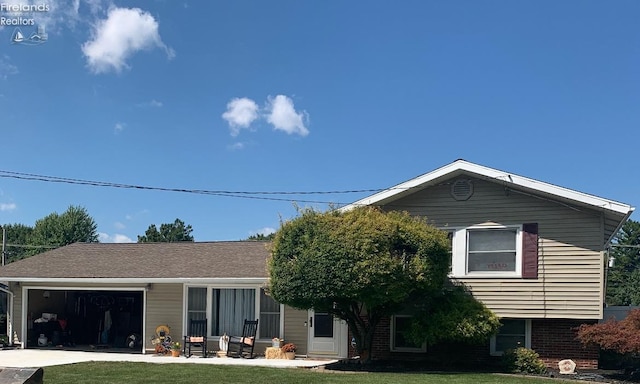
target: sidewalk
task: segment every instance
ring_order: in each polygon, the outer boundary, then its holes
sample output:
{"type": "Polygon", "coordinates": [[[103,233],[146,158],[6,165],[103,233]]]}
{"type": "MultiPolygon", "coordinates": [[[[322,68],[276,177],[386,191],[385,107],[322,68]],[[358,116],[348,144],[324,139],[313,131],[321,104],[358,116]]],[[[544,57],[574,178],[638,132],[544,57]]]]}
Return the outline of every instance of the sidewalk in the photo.
{"type": "Polygon", "coordinates": [[[168,356],[152,354],[135,354],[54,350],[18,349],[12,350],[0,350],[0,367],[13,367],[17,368],[42,367],[93,361],[134,362],[140,362],[166,364],[176,363],[191,364],[237,365],[288,368],[312,368],[335,362],[336,360],[293,359],[295,360],[256,358],[252,359],[211,357],[205,358],[194,356],[189,358],[168,356]]]}

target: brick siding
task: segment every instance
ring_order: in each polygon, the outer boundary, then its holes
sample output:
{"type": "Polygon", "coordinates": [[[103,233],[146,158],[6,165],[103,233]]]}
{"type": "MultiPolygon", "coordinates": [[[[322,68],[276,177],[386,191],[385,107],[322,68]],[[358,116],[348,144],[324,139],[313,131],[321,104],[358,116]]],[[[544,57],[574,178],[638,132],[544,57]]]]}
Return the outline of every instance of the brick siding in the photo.
{"type": "Polygon", "coordinates": [[[581,343],[575,339],[577,334],[576,328],[581,324],[592,324],[598,321],[592,320],[546,319],[548,320],[532,320],[532,349],[536,351],[549,368],[557,369],[559,360],[570,359],[576,363],[578,369],[593,369],[598,368],[599,351],[597,347],[583,347],[581,343]]]}
{"type": "MultiPolygon", "coordinates": [[[[558,369],[558,361],[565,359],[572,359],[576,364],[578,369],[592,369],[598,367],[599,352],[597,347],[583,347],[581,343],[576,340],[576,328],[582,323],[593,323],[597,321],[560,319],[541,319],[532,321],[532,349],[538,353],[548,368],[558,369]]],[[[424,360],[440,365],[451,365],[464,364],[468,366],[482,366],[499,364],[500,358],[490,356],[489,342],[477,345],[472,345],[460,343],[444,343],[428,346],[426,353],[404,352],[390,352],[390,318],[385,318],[379,324],[375,333],[370,357],[375,360],[424,360]]],[[[349,345],[349,357],[355,357],[355,349],[349,345]]],[[[349,341],[353,337],[349,331],[349,341]]]]}

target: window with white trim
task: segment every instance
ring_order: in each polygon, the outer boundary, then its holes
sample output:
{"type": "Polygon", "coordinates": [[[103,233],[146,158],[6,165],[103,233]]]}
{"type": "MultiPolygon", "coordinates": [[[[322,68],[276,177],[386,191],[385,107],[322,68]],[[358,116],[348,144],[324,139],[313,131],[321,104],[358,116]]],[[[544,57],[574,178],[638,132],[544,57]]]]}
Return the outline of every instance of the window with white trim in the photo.
{"type": "Polygon", "coordinates": [[[501,319],[501,323],[502,325],[496,334],[491,337],[490,344],[490,351],[492,355],[501,355],[508,350],[515,349],[520,347],[531,348],[531,321],[527,319],[501,319]]]}
{"type": "Polygon", "coordinates": [[[413,316],[409,315],[393,315],[391,318],[391,325],[390,329],[391,339],[390,343],[391,351],[404,352],[426,352],[426,343],[417,344],[410,339],[408,335],[413,319],[413,316]]]}
{"type": "Polygon", "coordinates": [[[259,318],[258,338],[267,339],[280,336],[282,316],[281,315],[282,305],[274,301],[271,297],[267,296],[262,288],[222,288],[209,286],[207,287],[188,287],[187,292],[186,325],[192,319],[208,319],[208,335],[213,336],[220,336],[225,333],[229,335],[241,335],[244,321],[246,319],[254,319],[259,318]]]}
{"type": "Polygon", "coordinates": [[[522,226],[472,226],[474,227],[462,228],[453,230],[452,241],[452,262],[451,275],[456,276],[474,276],[497,277],[507,276],[520,277],[522,273],[522,226]]]}
{"type": "Polygon", "coordinates": [[[262,338],[272,338],[276,337],[280,338],[280,304],[278,303],[272,298],[265,293],[264,289],[260,289],[260,312],[259,325],[260,329],[259,333],[262,338]]]}

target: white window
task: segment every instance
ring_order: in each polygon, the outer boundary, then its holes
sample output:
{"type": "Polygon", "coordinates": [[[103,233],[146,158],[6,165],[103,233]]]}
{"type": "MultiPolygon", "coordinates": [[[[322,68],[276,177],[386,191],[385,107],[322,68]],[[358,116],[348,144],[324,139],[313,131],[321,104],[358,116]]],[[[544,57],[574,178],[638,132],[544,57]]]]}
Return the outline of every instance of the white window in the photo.
{"type": "Polygon", "coordinates": [[[501,323],[502,325],[497,334],[493,335],[490,341],[490,351],[491,355],[501,355],[508,350],[515,349],[520,347],[531,348],[531,320],[525,319],[501,319],[501,323]]]}
{"type": "Polygon", "coordinates": [[[412,322],[412,316],[408,315],[395,315],[391,317],[391,328],[390,326],[391,340],[390,345],[392,351],[405,352],[426,352],[426,343],[417,344],[410,339],[408,335],[412,322]]]}
{"type": "Polygon", "coordinates": [[[258,338],[267,339],[280,336],[281,330],[281,314],[282,306],[265,294],[263,289],[257,288],[228,288],[206,287],[188,287],[187,292],[186,325],[192,319],[208,319],[208,335],[213,336],[220,336],[225,333],[229,335],[242,335],[244,320],[259,318],[258,338]]]}
{"type": "Polygon", "coordinates": [[[280,310],[281,305],[265,293],[262,288],[260,291],[260,302],[259,333],[263,339],[269,338],[280,337],[280,317],[281,319],[280,310]]]}
{"type": "Polygon", "coordinates": [[[507,276],[520,277],[522,266],[522,226],[476,226],[453,230],[452,243],[452,276],[502,277],[507,276]]]}

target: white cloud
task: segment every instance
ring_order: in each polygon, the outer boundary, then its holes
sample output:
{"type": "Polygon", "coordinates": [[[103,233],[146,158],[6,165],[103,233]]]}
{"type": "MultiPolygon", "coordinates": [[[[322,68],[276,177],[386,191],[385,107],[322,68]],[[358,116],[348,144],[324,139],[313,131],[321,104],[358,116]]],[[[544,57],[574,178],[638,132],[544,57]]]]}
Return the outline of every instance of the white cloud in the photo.
{"type": "Polygon", "coordinates": [[[125,68],[129,68],[126,62],[133,54],[139,51],[160,48],[164,49],[170,59],[174,56],[174,52],[162,42],[158,30],[158,23],[151,14],[138,8],[120,8],[114,7],[109,10],[106,19],[100,20],[95,24],[92,33],[92,39],[82,44],[82,50],[86,58],[90,70],[95,73],[106,73],[110,71],[120,72],[125,68]]]}
{"type": "Polygon", "coordinates": [[[243,142],[238,142],[228,146],[229,149],[232,150],[240,150],[244,149],[245,145],[243,142]]]}
{"type": "Polygon", "coordinates": [[[12,211],[16,209],[17,207],[18,206],[14,203],[0,203],[0,211],[12,211]]]}
{"type": "Polygon", "coordinates": [[[160,101],[153,99],[150,101],[137,104],[137,107],[148,108],[159,108],[163,106],[163,103],[160,101]]]}
{"type": "Polygon", "coordinates": [[[269,227],[264,227],[264,228],[254,231],[250,232],[250,235],[262,235],[266,236],[268,235],[276,232],[276,229],[269,227]]]}
{"type": "Polygon", "coordinates": [[[256,120],[259,117],[258,112],[259,107],[254,101],[248,98],[233,98],[227,105],[227,110],[222,114],[222,118],[228,122],[232,137],[233,136],[237,136],[242,128],[249,128],[252,122],[256,120]]]}
{"type": "Polygon", "coordinates": [[[115,222],[114,225],[115,228],[119,230],[122,230],[126,228],[126,225],[122,224],[124,223],[119,222],[115,222]]]}
{"type": "Polygon", "coordinates": [[[99,240],[101,243],[131,243],[135,242],[132,239],[125,235],[121,234],[115,234],[112,236],[106,233],[100,233],[98,234],[99,240]]]}
{"type": "Polygon", "coordinates": [[[305,121],[308,121],[308,115],[305,111],[299,112],[296,111],[292,100],[288,97],[284,95],[278,95],[274,98],[269,97],[266,108],[267,112],[267,121],[274,126],[274,129],[283,131],[289,134],[297,134],[301,136],[306,136],[310,133],[305,125],[305,121]]]}
{"type": "Polygon", "coordinates": [[[126,125],[125,123],[121,123],[119,122],[115,124],[114,129],[114,130],[116,134],[121,132],[125,129],[126,125]]]}
{"type": "Polygon", "coordinates": [[[11,64],[9,56],[5,55],[3,55],[0,59],[0,79],[4,80],[8,78],[8,76],[14,75],[18,73],[18,69],[15,65],[11,64]]]}

